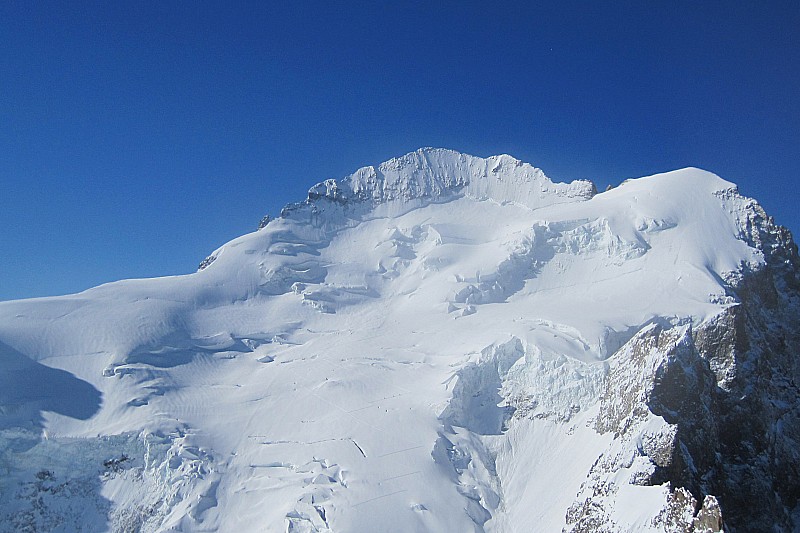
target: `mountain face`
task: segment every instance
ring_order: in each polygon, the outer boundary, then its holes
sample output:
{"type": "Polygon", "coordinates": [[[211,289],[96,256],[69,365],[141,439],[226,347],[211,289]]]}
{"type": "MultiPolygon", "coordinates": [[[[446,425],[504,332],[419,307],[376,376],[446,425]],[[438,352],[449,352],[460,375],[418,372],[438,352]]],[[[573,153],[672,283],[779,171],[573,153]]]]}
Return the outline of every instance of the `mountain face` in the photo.
{"type": "Polygon", "coordinates": [[[308,198],[213,252],[193,275],[111,283],[75,295],[0,303],[0,531],[177,531],[404,532],[793,531],[800,528],[800,363],[800,261],[790,234],[730,183],[700,169],[686,169],[628,181],[600,195],[590,182],[552,183],[541,171],[508,156],[478,158],[446,150],[426,149],[311,187],[308,198]]]}

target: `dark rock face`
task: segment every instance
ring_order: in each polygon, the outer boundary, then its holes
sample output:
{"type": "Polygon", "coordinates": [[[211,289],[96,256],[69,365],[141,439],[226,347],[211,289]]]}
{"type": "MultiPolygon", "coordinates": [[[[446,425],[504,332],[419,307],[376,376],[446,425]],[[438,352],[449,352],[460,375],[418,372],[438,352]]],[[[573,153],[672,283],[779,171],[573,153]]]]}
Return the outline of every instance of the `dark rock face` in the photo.
{"type": "Polygon", "coordinates": [[[773,223],[755,202],[750,203],[741,219],[742,239],[763,253],[765,264],[755,269],[744,266],[727,280],[731,306],[694,330],[688,325],[650,325],[643,328],[609,360],[611,365],[595,427],[601,433],[613,433],[614,441],[598,459],[566,517],[569,531],[616,531],[612,518],[621,478],[631,484],[666,486],[670,489],[662,511],[647,524],[663,531],[800,531],[798,516],[800,489],[800,261],[789,231],[773,223]]]}
{"type": "Polygon", "coordinates": [[[707,493],[698,481],[713,471],[716,455],[714,449],[709,444],[717,441],[718,431],[715,422],[714,402],[716,383],[708,365],[693,345],[690,328],[681,339],[667,352],[667,357],[655,372],[652,389],[647,404],[651,412],[677,428],[675,437],[669,450],[655,446],[648,455],[655,461],[656,468],[650,479],[651,485],[669,482],[674,486],[684,487],[700,502],[707,493]]]}
{"type": "Polygon", "coordinates": [[[682,532],[720,531],[721,516],[716,498],[697,484],[717,460],[714,450],[698,446],[693,457],[685,442],[708,442],[716,439],[713,406],[715,380],[707,362],[700,356],[694,345],[690,325],[666,326],[651,324],[642,329],[610,359],[611,369],[606,379],[594,428],[602,434],[613,433],[613,441],[593,465],[577,498],[566,514],[567,530],[573,532],[620,531],[621,526],[613,521],[614,512],[626,504],[624,500],[625,484],[668,486],[660,513],[646,518],[646,526],[651,530],[682,532]]]}
{"type": "MultiPolygon", "coordinates": [[[[791,515],[800,498],[800,389],[800,289],[797,249],[786,229],[775,225],[756,204],[748,216],[746,228],[748,240],[763,252],[767,263],[762,270],[746,273],[730,287],[739,302],[708,325],[699,329],[694,336],[696,348],[715,372],[718,386],[712,399],[717,438],[704,445],[712,444],[718,457],[708,476],[697,481],[696,486],[716,495],[720,500],[726,527],[729,531],[792,531],[799,527],[791,515]]],[[[698,438],[688,446],[692,455],[698,454],[703,441],[698,438]]]]}

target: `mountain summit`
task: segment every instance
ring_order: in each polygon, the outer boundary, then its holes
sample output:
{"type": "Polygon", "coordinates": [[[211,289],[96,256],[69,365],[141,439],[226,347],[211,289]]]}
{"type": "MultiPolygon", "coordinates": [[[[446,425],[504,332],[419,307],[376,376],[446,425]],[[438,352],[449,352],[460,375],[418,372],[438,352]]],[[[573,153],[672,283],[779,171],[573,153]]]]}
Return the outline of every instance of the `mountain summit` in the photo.
{"type": "Polygon", "coordinates": [[[458,192],[462,192],[478,198],[490,199],[500,202],[516,202],[534,208],[575,197],[590,198],[596,191],[589,181],[577,181],[570,184],[554,184],[539,170],[508,155],[495,156],[484,159],[444,149],[424,148],[383,163],[377,167],[368,166],[341,180],[328,180],[313,187],[309,193],[309,200],[322,197],[336,201],[356,200],[383,203],[395,200],[431,199],[436,200],[458,192]]]}
{"type": "Polygon", "coordinates": [[[540,170],[506,155],[482,158],[429,147],[312,187],[306,200],[285,207],[280,216],[217,249],[191,275],[110,283],[75,295],[0,303],[0,531],[289,531],[293,532],[522,531],[790,531],[800,527],[800,419],[800,269],[793,238],[730,182],[694,167],[632,180],[599,195],[591,182],[553,183],[540,170]]]}

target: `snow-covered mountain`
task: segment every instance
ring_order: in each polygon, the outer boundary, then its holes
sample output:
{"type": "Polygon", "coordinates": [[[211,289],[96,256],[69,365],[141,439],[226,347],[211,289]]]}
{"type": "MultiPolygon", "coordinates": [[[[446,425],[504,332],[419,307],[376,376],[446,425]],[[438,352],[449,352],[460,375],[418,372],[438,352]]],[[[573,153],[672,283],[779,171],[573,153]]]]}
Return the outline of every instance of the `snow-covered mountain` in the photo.
{"type": "Polygon", "coordinates": [[[792,531],[800,527],[800,394],[800,265],[792,237],[731,183],[693,167],[630,181],[599,195],[591,182],[553,183],[539,170],[506,155],[484,159],[441,149],[424,149],[313,187],[306,201],[287,206],[278,218],[214,251],[193,275],[110,283],[75,295],[0,303],[0,531],[94,531],[488,532],[706,531],[792,531]]]}

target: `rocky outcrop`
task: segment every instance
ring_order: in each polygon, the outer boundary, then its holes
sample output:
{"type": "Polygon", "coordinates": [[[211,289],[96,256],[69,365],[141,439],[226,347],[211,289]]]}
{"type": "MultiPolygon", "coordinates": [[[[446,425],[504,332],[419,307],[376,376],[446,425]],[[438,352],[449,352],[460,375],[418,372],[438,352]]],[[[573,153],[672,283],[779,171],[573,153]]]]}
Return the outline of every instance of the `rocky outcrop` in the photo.
{"type": "Polygon", "coordinates": [[[269,214],[268,214],[263,217],[262,218],[258,225],[258,230],[260,230],[267,226],[273,219],[272,218],[269,214]]]}
{"type": "Polygon", "coordinates": [[[198,267],[198,271],[201,271],[205,269],[209,266],[215,261],[217,257],[215,254],[211,254],[205,258],[199,263],[198,267]]]}
{"type": "Polygon", "coordinates": [[[732,278],[731,292],[738,302],[695,333],[694,340],[698,350],[714,369],[717,381],[714,398],[714,411],[718,437],[713,444],[717,459],[714,471],[703,483],[719,498],[727,528],[732,531],[753,531],[769,529],[791,531],[800,526],[792,515],[800,498],[800,363],[800,263],[795,245],[786,229],[775,224],[756,203],[747,206],[742,229],[745,239],[764,253],[765,265],[761,269],[732,278]]]}
{"type": "Polygon", "coordinates": [[[694,446],[695,442],[715,442],[716,436],[713,407],[715,381],[708,364],[695,349],[689,325],[665,326],[652,324],[644,328],[617,352],[610,362],[611,370],[606,380],[594,428],[601,433],[613,433],[614,439],[592,467],[575,503],[567,510],[566,519],[569,532],[621,531],[627,527],[615,522],[614,515],[629,504],[626,486],[664,486],[662,508],[655,507],[637,520],[651,530],[672,531],[704,531],[707,524],[720,521],[715,497],[699,482],[713,469],[715,458],[714,449],[694,446]]]}
{"type": "Polygon", "coordinates": [[[754,201],[740,218],[743,239],[763,253],[765,262],[757,269],[744,268],[729,276],[728,292],[734,303],[694,330],[690,325],[652,324],[644,328],[613,356],[595,427],[599,433],[613,433],[615,439],[591,469],[586,483],[566,515],[569,531],[617,531],[613,515],[618,512],[623,497],[621,484],[663,486],[667,491],[661,512],[649,518],[648,527],[666,531],[792,531],[796,531],[800,481],[800,317],[797,249],[786,228],[778,227],[754,201]]]}

